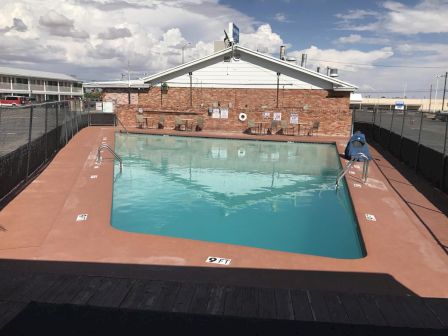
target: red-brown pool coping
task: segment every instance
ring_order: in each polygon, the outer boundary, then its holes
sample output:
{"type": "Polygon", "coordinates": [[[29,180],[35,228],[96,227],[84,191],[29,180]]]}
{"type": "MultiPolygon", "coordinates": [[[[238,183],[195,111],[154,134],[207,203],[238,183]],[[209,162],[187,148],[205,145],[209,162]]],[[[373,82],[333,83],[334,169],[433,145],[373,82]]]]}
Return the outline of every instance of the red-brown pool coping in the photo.
{"type": "MultiPolygon", "coordinates": [[[[114,229],[110,224],[110,217],[112,197],[113,159],[106,153],[101,165],[95,169],[95,157],[97,148],[103,141],[113,147],[115,129],[111,127],[88,127],[76,135],[57,155],[46,169],[21,193],[0,212],[0,224],[8,231],[0,232],[0,259],[95,262],[104,263],[240,268],[255,269],[310,270],[388,274],[419,296],[448,298],[448,257],[421,222],[393,189],[375,163],[371,163],[368,182],[360,188],[353,187],[354,183],[359,183],[360,168],[355,176],[349,175],[347,181],[367,252],[366,258],[351,260],[338,259],[282,252],[232,245],[125,232],[114,229]],[[231,266],[215,266],[204,262],[209,255],[232,259],[231,266]],[[77,214],[89,214],[86,222],[76,222],[77,214]],[[365,220],[365,213],[375,214],[377,221],[373,222],[365,220]],[[97,179],[90,179],[91,175],[98,175],[97,179]]],[[[257,136],[219,132],[182,132],[158,130],[136,130],[141,133],[285,141],[335,142],[340,153],[344,150],[347,138],[280,136],[257,136]]],[[[384,162],[382,157],[375,151],[373,157],[384,162]]]]}

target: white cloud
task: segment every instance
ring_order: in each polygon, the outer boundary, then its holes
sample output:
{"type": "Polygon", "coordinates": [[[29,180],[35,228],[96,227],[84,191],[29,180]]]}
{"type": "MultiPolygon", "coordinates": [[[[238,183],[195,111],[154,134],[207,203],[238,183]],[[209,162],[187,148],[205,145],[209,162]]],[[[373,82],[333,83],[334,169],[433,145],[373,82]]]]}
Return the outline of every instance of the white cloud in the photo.
{"type": "Polygon", "coordinates": [[[242,33],[240,39],[242,45],[251,49],[272,54],[277,54],[281,45],[290,46],[287,44],[285,44],[281,37],[276,33],[273,32],[271,27],[268,23],[260,26],[254,33],[246,34],[242,33]]]}
{"type": "Polygon", "coordinates": [[[352,20],[358,20],[363,19],[367,17],[375,17],[379,15],[379,13],[375,11],[367,10],[353,9],[355,10],[350,10],[346,13],[339,13],[335,15],[336,17],[345,21],[352,20]]]}
{"type": "Polygon", "coordinates": [[[361,68],[372,68],[375,62],[393,57],[394,53],[390,47],[387,47],[376,50],[368,51],[364,51],[352,49],[348,50],[325,49],[321,49],[315,46],[311,46],[310,48],[289,53],[299,59],[299,57],[302,53],[306,53],[308,58],[308,67],[315,68],[319,66],[322,68],[328,67],[337,68],[346,71],[357,71],[361,68]]]}
{"type": "Polygon", "coordinates": [[[346,13],[335,15],[339,18],[344,20],[340,24],[340,28],[348,30],[359,31],[374,31],[383,30],[399,34],[409,35],[423,33],[448,33],[448,2],[445,0],[424,0],[413,6],[408,6],[402,3],[394,1],[387,1],[381,4],[383,12],[379,14],[374,14],[377,13],[363,10],[351,10],[346,13]],[[358,22],[369,17],[375,18],[375,22],[358,22]]]}
{"type": "Polygon", "coordinates": [[[339,37],[336,41],[335,39],[335,44],[361,44],[359,43],[366,44],[378,44],[382,45],[389,44],[391,43],[390,39],[386,38],[372,37],[364,37],[358,34],[349,34],[351,35],[339,37]]]}
{"type": "Polygon", "coordinates": [[[288,20],[286,15],[283,13],[279,13],[281,12],[277,13],[276,13],[274,17],[275,20],[282,23],[287,23],[291,21],[289,20],[288,20]]]}
{"type": "Polygon", "coordinates": [[[360,42],[362,39],[361,35],[355,34],[351,34],[348,36],[343,36],[338,38],[337,41],[337,42],[345,44],[356,43],[360,42]]]}

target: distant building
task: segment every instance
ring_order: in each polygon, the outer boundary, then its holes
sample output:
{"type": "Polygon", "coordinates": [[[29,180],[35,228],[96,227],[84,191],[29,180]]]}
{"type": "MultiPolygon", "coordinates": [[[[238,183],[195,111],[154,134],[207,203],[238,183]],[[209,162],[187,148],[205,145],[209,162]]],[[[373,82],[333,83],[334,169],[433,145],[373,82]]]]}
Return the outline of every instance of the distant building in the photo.
{"type": "MultiPolygon", "coordinates": [[[[351,94],[350,99],[350,107],[352,108],[372,110],[375,108],[380,109],[395,109],[396,104],[402,104],[406,110],[433,111],[433,112],[442,110],[442,99],[438,99],[416,98],[365,98],[360,94],[351,94]]],[[[444,110],[448,109],[448,99],[446,99],[445,102],[444,110]]]]}
{"type": "Polygon", "coordinates": [[[0,97],[4,97],[10,95],[26,96],[34,99],[38,102],[49,101],[57,101],[80,97],[83,95],[82,81],[71,76],[63,74],[7,67],[0,67],[0,97]]]}

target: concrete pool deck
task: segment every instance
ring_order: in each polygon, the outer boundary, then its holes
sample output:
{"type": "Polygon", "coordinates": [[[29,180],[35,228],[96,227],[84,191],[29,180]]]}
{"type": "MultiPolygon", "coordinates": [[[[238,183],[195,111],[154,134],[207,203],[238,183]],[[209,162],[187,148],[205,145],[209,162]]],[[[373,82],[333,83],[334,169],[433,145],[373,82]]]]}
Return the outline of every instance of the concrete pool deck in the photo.
{"type": "MultiPolygon", "coordinates": [[[[376,163],[371,164],[367,183],[358,187],[362,166],[354,169],[357,175],[348,175],[347,180],[367,253],[365,258],[354,260],[337,259],[273,251],[239,246],[125,232],[114,229],[110,224],[112,194],[113,160],[106,151],[102,164],[95,168],[96,150],[103,141],[113,147],[115,128],[89,127],[78,133],[57,155],[46,169],[23,191],[0,212],[0,225],[7,230],[0,232],[0,259],[125,264],[206,267],[233,269],[253,269],[307,271],[352,272],[370,274],[387,274],[418,296],[448,298],[448,256],[416,215],[390,184],[380,168],[387,165],[387,161],[376,151],[372,152],[376,163]],[[209,255],[233,259],[229,266],[213,266],[204,262],[209,255]],[[376,215],[376,222],[366,221],[365,213],[376,215]],[[76,222],[78,214],[89,214],[86,221],[76,222]]],[[[340,153],[345,149],[346,138],[271,136],[257,136],[212,132],[189,133],[183,132],[151,130],[137,130],[142,133],[167,133],[185,136],[202,136],[267,140],[292,141],[335,142],[340,153]]],[[[442,241],[447,225],[446,215],[437,215],[434,220],[439,224],[442,241]]],[[[429,210],[431,205],[414,191],[414,201],[424,203],[429,210]]],[[[394,170],[396,181],[404,178],[394,170]]],[[[256,285],[261,279],[248,279],[256,285]]]]}

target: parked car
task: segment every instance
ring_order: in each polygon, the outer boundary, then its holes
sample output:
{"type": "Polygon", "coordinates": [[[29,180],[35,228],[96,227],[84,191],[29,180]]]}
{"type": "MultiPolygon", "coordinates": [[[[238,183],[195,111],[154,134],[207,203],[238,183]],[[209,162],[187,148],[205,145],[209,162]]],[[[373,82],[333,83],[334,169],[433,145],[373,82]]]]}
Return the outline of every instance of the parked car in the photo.
{"type": "Polygon", "coordinates": [[[442,111],[436,112],[436,113],[434,117],[435,120],[446,121],[448,121],[448,110],[444,110],[446,111],[442,111]]]}
{"type": "Polygon", "coordinates": [[[18,96],[7,96],[4,98],[0,99],[0,105],[7,106],[19,106],[24,105],[29,103],[28,97],[18,96]]]}

